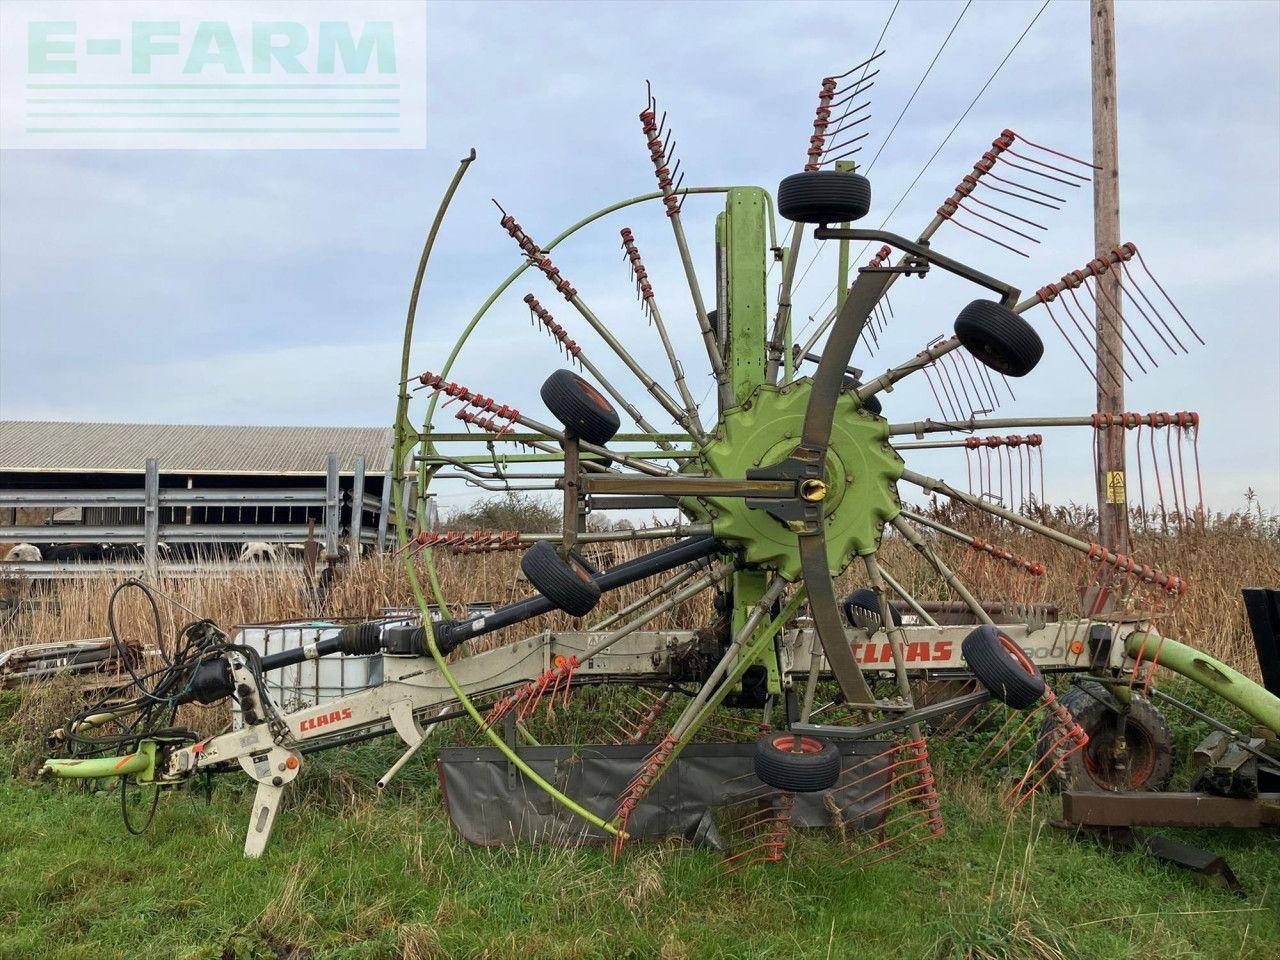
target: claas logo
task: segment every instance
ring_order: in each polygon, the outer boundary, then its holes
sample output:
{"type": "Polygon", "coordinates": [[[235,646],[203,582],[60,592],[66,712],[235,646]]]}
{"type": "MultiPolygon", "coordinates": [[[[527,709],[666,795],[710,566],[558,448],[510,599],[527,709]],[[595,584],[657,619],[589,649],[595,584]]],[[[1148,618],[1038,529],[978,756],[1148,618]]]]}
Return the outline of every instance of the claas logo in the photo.
{"type": "MultiPolygon", "coordinates": [[[[905,663],[926,663],[950,661],[953,655],[953,643],[949,640],[932,641],[913,641],[905,644],[905,663]]],[[[858,663],[862,665],[876,665],[893,663],[890,643],[853,643],[853,652],[858,663]]]]}
{"type": "Polygon", "coordinates": [[[307,733],[343,721],[351,719],[352,715],[351,707],[319,714],[305,719],[299,725],[299,733],[307,733]]]}

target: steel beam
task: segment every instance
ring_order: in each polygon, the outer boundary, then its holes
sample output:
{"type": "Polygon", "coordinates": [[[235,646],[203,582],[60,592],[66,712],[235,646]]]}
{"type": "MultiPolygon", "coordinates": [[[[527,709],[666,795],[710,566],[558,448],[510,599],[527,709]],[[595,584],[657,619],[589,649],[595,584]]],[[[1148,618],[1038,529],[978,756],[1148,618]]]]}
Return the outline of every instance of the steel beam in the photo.
{"type": "Polygon", "coordinates": [[[363,516],[365,505],[365,490],[366,458],[362,455],[355,457],[353,484],[351,499],[351,517],[349,529],[350,540],[348,558],[349,563],[359,558],[361,551],[363,524],[363,516]]]}
{"type": "Polygon", "coordinates": [[[1063,792],[1063,819],[1072,824],[1113,827],[1218,827],[1251,828],[1280,825],[1280,793],[1259,794],[1257,799],[1226,798],[1203,793],[1116,792],[1089,792],[1068,790],[1063,792]]]}
{"type": "Polygon", "coordinates": [[[154,580],[158,572],[159,558],[160,500],[158,460],[148,457],[145,467],[144,548],[144,561],[148,578],[154,580]]]}
{"type": "Polygon", "coordinates": [[[326,477],[324,527],[326,560],[336,560],[339,555],[339,545],[338,541],[340,517],[340,476],[339,471],[340,461],[337,454],[331,453],[326,456],[326,477]]]}

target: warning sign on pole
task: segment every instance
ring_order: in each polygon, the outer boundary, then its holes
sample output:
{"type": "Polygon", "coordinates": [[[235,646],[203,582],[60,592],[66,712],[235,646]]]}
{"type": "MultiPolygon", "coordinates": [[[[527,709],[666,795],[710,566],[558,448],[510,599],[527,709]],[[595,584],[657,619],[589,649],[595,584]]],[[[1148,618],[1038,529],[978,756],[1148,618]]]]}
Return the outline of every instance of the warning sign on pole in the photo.
{"type": "Polygon", "coordinates": [[[1124,504],[1126,500],[1125,471],[1109,471],[1106,475],[1106,502],[1110,504],[1124,504]]]}

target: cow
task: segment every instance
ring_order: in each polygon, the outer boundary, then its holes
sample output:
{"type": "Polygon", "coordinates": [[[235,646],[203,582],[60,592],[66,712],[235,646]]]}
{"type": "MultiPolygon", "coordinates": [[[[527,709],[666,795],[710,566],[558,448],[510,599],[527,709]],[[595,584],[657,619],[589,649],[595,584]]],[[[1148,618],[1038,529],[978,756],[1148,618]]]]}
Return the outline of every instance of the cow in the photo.
{"type": "MultiPolygon", "coordinates": [[[[104,549],[104,560],[113,563],[142,563],[145,558],[145,544],[141,543],[107,545],[104,549]]],[[[157,545],[157,559],[161,562],[169,562],[171,552],[168,544],[160,541],[157,545]]]]}
{"type": "Polygon", "coordinates": [[[44,553],[50,561],[57,563],[94,563],[101,562],[105,556],[104,544],[88,543],[71,543],[51,544],[44,553]]]}
{"type": "Polygon", "coordinates": [[[244,563],[252,563],[273,562],[278,559],[277,546],[264,542],[251,541],[245,543],[240,551],[239,562],[244,563]]]}
{"type": "Polygon", "coordinates": [[[2,560],[9,562],[39,562],[43,559],[40,549],[33,544],[25,543],[20,543],[13,546],[9,552],[2,560]]]}

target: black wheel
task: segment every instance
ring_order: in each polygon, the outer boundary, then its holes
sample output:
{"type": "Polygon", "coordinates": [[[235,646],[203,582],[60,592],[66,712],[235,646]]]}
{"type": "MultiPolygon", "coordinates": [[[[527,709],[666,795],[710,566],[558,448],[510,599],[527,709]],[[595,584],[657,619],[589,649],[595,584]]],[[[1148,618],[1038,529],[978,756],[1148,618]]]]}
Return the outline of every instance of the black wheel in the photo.
{"type": "Polygon", "coordinates": [[[1013,640],[993,625],[983,625],[972,631],[962,642],[962,655],[969,668],[983,686],[998,700],[1015,709],[1026,709],[1039,702],[1045,691],[1045,684],[1040,672],[1013,640]]]}
{"type": "Polygon", "coordinates": [[[1035,368],[1043,355],[1043,343],[1034,329],[1016,313],[1001,304],[977,299],[968,305],[958,314],[953,330],[963,346],[981,363],[1007,376],[1024,377],[1035,368]]]}
{"type": "Polygon", "coordinates": [[[871,202],[870,182],[859,174],[834,171],[806,171],[786,177],[779,185],[777,195],[778,212],[786,219],[802,223],[829,224],[857,221],[868,213],[871,202]]]}
{"type": "MultiPolygon", "coordinates": [[[[859,399],[859,403],[862,409],[867,410],[877,416],[881,416],[883,411],[881,402],[878,395],[873,394],[865,399],[859,399]]],[[[846,375],[844,379],[843,390],[846,392],[854,392],[861,385],[856,378],[850,375],[846,375]]]]}
{"type": "Polygon", "coordinates": [[[549,541],[538,541],[521,558],[521,569],[531,584],[559,609],[575,617],[580,617],[590,612],[599,601],[601,594],[599,586],[592,581],[590,569],[582,559],[571,553],[569,561],[563,560],[549,541]]]}
{"type": "MultiPolygon", "coordinates": [[[[1056,779],[1064,789],[1119,791],[1165,791],[1172,780],[1177,750],[1170,726],[1158,709],[1138,694],[1133,694],[1126,711],[1102,683],[1088,681],[1072,687],[1059,701],[1071,714],[1090,739],[1085,747],[1069,755],[1055,770],[1056,779]]],[[[1037,746],[1042,755],[1053,747],[1059,735],[1055,735],[1056,722],[1051,716],[1041,725],[1037,746]]]]}
{"type": "Polygon", "coordinates": [[[604,446],[620,429],[619,416],[609,400],[593,385],[571,370],[561,369],[552,373],[541,387],[540,395],[547,408],[566,430],[585,442],[604,446]]]}
{"type": "Polygon", "coordinates": [[[818,792],[835,787],[841,772],[841,756],[835,744],[789,733],[771,733],[758,740],[753,760],[756,776],[766,785],[789,792],[818,792]]]}
{"type": "MultiPolygon", "coordinates": [[[[862,627],[870,624],[874,630],[883,626],[878,597],[872,589],[862,588],[851,593],[843,602],[842,607],[847,621],[854,627],[862,627]]],[[[895,626],[901,626],[903,621],[901,612],[894,604],[889,603],[891,616],[895,626]]]]}

